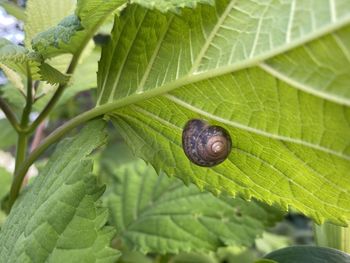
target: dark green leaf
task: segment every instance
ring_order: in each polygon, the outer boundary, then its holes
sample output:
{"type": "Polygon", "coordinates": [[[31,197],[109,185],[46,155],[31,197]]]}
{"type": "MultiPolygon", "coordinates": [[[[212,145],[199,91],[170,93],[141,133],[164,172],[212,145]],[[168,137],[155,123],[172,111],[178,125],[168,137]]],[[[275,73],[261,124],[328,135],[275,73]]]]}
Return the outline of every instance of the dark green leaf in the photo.
{"type": "Polygon", "coordinates": [[[208,192],[201,192],[194,185],[186,186],[178,179],[166,177],[164,174],[158,177],[152,167],[146,165],[143,161],[139,161],[130,163],[117,167],[113,171],[116,181],[113,185],[113,192],[108,198],[113,222],[116,227],[119,236],[128,248],[146,253],[150,252],[161,253],[177,253],[181,251],[214,251],[219,247],[227,245],[249,246],[253,243],[256,236],[261,234],[263,230],[281,218],[281,213],[277,210],[255,202],[247,202],[238,198],[216,197],[208,192]]]}
{"type": "Polygon", "coordinates": [[[278,250],[268,254],[264,258],[273,260],[280,263],[350,263],[350,255],[338,250],[328,248],[324,247],[302,246],[295,246],[293,247],[289,247],[278,250]]]}
{"type": "Polygon", "coordinates": [[[118,252],[108,246],[114,234],[113,229],[104,226],[108,216],[107,210],[101,207],[99,199],[104,191],[104,187],[99,187],[96,182],[96,178],[92,174],[92,161],[88,159],[88,155],[95,149],[105,143],[106,136],[104,121],[95,121],[90,123],[75,137],[62,141],[42,172],[22,194],[13,208],[0,233],[0,258],[4,262],[115,262],[118,252]]]}

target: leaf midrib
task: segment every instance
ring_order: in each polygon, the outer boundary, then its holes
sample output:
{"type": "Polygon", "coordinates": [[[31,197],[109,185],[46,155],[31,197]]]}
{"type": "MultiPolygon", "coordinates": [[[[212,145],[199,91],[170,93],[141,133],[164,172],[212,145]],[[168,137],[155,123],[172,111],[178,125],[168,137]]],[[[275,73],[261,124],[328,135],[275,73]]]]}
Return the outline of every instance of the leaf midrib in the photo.
{"type": "MultiPolygon", "coordinates": [[[[340,19],[336,22],[323,27],[303,37],[274,49],[263,53],[257,56],[240,61],[233,64],[205,71],[197,71],[195,66],[198,60],[198,66],[205,54],[205,47],[210,45],[210,41],[215,34],[211,37],[208,37],[201,51],[195,61],[190,72],[186,75],[180,78],[166,84],[146,91],[141,93],[135,93],[129,96],[101,105],[97,105],[95,109],[104,114],[132,104],[135,104],[154,97],[163,95],[183,86],[211,78],[216,77],[237,71],[246,68],[257,66],[263,61],[280,54],[305,43],[313,40],[321,36],[334,31],[350,23],[350,14],[340,19]]],[[[271,138],[298,144],[313,148],[342,158],[346,160],[350,160],[350,156],[343,154],[315,144],[284,136],[272,134],[265,131],[253,128],[212,115],[210,117],[214,119],[235,127],[271,138]]],[[[220,22],[222,23],[225,12],[223,12],[217,23],[213,28],[212,32],[220,26],[220,22]]],[[[203,111],[204,115],[209,117],[209,113],[203,111]]],[[[330,100],[329,96],[323,96],[324,98],[330,100]]],[[[230,3],[228,7],[225,11],[229,10],[231,5],[230,3]]],[[[308,90],[304,90],[305,92],[309,92],[308,90]]],[[[134,90],[140,90],[138,88],[134,90]]],[[[201,111],[199,108],[197,111],[201,111]]]]}

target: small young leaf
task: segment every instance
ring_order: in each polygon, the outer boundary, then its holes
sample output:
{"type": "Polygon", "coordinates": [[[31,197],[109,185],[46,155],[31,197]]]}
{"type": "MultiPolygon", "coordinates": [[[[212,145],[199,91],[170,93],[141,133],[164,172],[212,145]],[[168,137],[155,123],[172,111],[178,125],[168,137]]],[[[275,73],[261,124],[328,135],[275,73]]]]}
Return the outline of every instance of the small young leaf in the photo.
{"type": "Polygon", "coordinates": [[[118,252],[108,246],[114,231],[109,227],[104,226],[108,216],[107,210],[101,207],[99,199],[105,188],[97,186],[96,178],[92,174],[92,161],[88,159],[88,155],[95,149],[103,144],[106,138],[104,121],[95,121],[90,123],[75,137],[62,141],[42,172],[27,189],[23,192],[13,208],[0,233],[0,259],[5,262],[84,262],[115,262],[118,252]]]}
{"type": "Polygon", "coordinates": [[[112,191],[108,198],[112,221],[116,227],[119,236],[128,248],[142,252],[167,253],[177,253],[181,251],[215,251],[218,247],[228,245],[248,246],[252,244],[256,236],[261,234],[266,227],[281,219],[282,215],[278,210],[253,201],[247,202],[238,198],[216,197],[208,192],[201,192],[194,185],[186,186],[178,179],[166,177],[164,174],[158,177],[152,167],[147,165],[143,161],[139,160],[128,164],[116,167],[112,171],[115,181],[112,191]]]}
{"type": "Polygon", "coordinates": [[[44,63],[40,66],[40,70],[41,80],[43,80],[49,83],[50,84],[63,84],[68,82],[70,78],[69,76],[62,73],[53,67],[46,63],[44,63]]]}

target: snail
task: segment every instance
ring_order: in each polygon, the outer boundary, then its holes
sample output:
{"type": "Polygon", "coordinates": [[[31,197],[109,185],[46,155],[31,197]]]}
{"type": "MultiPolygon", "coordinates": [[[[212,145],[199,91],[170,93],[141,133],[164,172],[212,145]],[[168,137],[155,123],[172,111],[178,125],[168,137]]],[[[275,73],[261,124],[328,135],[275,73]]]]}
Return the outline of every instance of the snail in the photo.
{"type": "Polygon", "coordinates": [[[190,119],[186,124],[183,130],[182,137],[182,143],[183,149],[185,153],[189,160],[196,164],[200,166],[209,167],[214,166],[223,162],[228,156],[231,150],[232,141],[228,131],[221,127],[220,126],[210,125],[205,121],[198,119],[190,119]]]}

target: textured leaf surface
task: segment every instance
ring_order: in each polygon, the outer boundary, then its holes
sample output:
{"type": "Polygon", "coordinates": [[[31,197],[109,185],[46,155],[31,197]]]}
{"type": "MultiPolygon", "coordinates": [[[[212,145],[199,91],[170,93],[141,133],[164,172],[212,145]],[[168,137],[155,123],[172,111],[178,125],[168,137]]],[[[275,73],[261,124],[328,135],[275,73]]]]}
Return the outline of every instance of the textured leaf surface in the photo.
{"type": "Polygon", "coordinates": [[[30,51],[22,46],[16,45],[4,38],[0,38],[0,63],[2,63],[13,70],[26,76],[27,70],[27,64],[30,66],[32,74],[35,79],[40,77],[38,73],[39,68],[38,68],[41,63],[41,57],[36,53],[30,51]]]}
{"type": "Polygon", "coordinates": [[[65,53],[72,53],[81,52],[81,51],[92,37],[98,28],[108,16],[114,12],[120,6],[125,3],[125,0],[78,0],[77,4],[77,8],[74,15],[69,16],[65,18],[56,26],[48,30],[37,35],[33,40],[32,44],[34,49],[40,53],[45,57],[50,57],[65,53]]]}
{"type": "Polygon", "coordinates": [[[298,262],[303,263],[320,263],[324,262],[331,263],[350,263],[350,255],[338,250],[328,248],[324,247],[302,246],[295,246],[293,247],[289,247],[285,248],[272,252],[265,256],[265,258],[273,260],[277,262],[290,263],[298,262]]]}
{"type": "Polygon", "coordinates": [[[215,0],[158,0],[154,1],[142,0],[133,0],[129,1],[132,3],[136,3],[145,7],[152,9],[157,9],[163,12],[172,11],[173,11],[177,12],[181,10],[181,8],[188,7],[192,8],[196,7],[196,5],[200,3],[213,4],[215,0]]]}
{"type": "Polygon", "coordinates": [[[96,179],[92,174],[92,162],[86,158],[94,149],[104,143],[106,136],[104,129],[105,124],[101,121],[96,121],[89,124],[74,138],[67,139],[60,143],[55,152],[42,172],[20,197],[11,212],[0,233],[0,259],[5,262],[115,262],[118,252],[108,247],[114,232],[110,227],[104,227],[108,216],[107,210],[99,206],[99,199],[105,188],[97,186],[96,179]]]}
{"type": "Polygon", "coordinates": [[[217,0],[216,6],[200,5],[194,10],[184,9],[181,15],[165,14],[130,5],[116,21],[109,45],[103,50],[98,73],[98,106],[107,103],[114,104],[117,109],[113,114],[115,123],[137,155],[150,162],[159,170],[215,192],[226,192],[232,195],[240,194],[246,198],[254,197],[269,203],[277,203],[286,208],[291,205],[319,222],[329,219],[334,222],[344,224],[350,216],[350,109],[349,104],[350,48],[350,2],[346,0],[328,2],[292,1],[231,1],[217,0]],[[181,134],[183,126],[191,118],[203,118],[214,124],[221,125],[228,129],[233,140],[233,151],[226,162],[210,169],[197,167],[187,160],[181,148],[181,134]]]}
{"type": "Polygon", "coordinates": [[[42,77],[42,79],[51,84],[63,84],[68,82],[70,77],[69,76],[62,73],[53,67],[46,63],[43,63],[40,67],[40,73],[42,77]]]}
{"type": "Polygon", "coordinates": [[[26,8],[25,15],[26,13],[25,34],[25,41],[26,47],[31,47],[31,41],[37,34],[57,25],[57,23],[67,16],[73,13],[75,5],[75,0],[62,0],[58,1],[54,0],[28,0],[26,4],[26,8]]]}
{"type": "Polygon", "coordinates": [[[113,170],[115,181],[114,186],[114,193],[109,196],[109,206],[112,211],[112,221],[116,227],[119,235],[128,248],[144,252],[177,253],[181,251],[208,251],[216,250],[219,246],[230,245],[248,246],[253,243],[256,236],[261,234],[263,230],[281,218],[282,214],[277,210],[260,204],[256,202],[246,202],[239,198],[235,199],[222,197],[218,198],[207,192],[201,192],[194,185],[186,186],[176,178],[169,179],[164,174],[158,177],[152,166],[148,166],[142,161],[136,161],[117,168],[113,170]]]}

